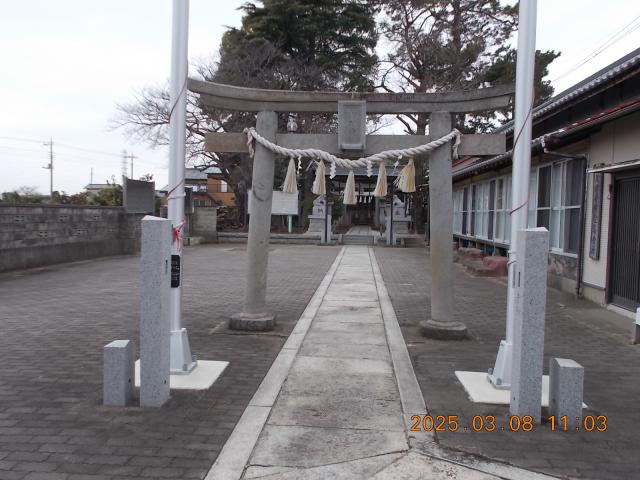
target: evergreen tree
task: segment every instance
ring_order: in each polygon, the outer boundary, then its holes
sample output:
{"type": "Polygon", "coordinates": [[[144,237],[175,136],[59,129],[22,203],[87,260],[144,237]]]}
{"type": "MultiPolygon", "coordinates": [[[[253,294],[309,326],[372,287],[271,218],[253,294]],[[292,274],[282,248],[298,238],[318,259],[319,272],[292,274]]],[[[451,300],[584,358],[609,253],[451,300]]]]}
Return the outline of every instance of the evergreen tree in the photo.
{"type": "Polygon", "coordinates": [[[235,59],[247,56],[254,48],[272,47],[274,52],[262,66],[268,69],[284,70],[288,73],[284,79],[288,81],[287,87],[303,90],[327,90],[360,91],[372,90],[377,60],[374,50],[377,43],[375,16],[376,10],[370,2],[358,0],[262,0],[262,7],[248,1],[242,8],[245,13],[241,29],[232,29],[225,33],[222,43],[219,70],[224,73],[229,57],[235,59]]]}

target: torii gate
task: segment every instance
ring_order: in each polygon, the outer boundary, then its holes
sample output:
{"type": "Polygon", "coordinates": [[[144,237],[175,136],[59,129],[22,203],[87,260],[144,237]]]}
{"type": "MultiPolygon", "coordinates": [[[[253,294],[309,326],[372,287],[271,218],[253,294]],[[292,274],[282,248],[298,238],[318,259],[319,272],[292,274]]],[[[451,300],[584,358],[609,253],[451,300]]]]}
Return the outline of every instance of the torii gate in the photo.
{"type": "MultiPolygon", "coordinates": [[[[507,107],[513,92],[511,85],[459,92],[395,94],[385,93],[350,93],[283,91],[245,88],[188,79],[188,89],[199,95],[202,103],[209,107],[227,110],[257,112],[256,130],[259,135],[280,146],[288,148],[316,148],[335,155],[369,155],[383,151],[416,147],[449,134],[452,129],[451,113],[470,113],[507,107]],[[429,114],[429,135],[364,135],[367,114],[429,114]],[[291,134],[277,133],[277,113],[339,113],[339,134],[291,134]]],[[[431,290],[431,317],[422,323],[423,332],[437,337],[465,335],[465,325],[454,321],[453,306],[453,269],[452,155],[451,148],[438,148],[429,155],[429,181],[432,285],[431,290]]],[[[267,311],[266,298],[268,256],[275,158],[274,153],[256,142],[252,181],[253,201],[249,224],[246,283],[243,310],[231,318],[230,327],[239,330],[272,330],[275,324],[275,315],[267,311]]],[[[458,151],[460,155],[497,155],[506,152],[506,140],[504,134],[462,135],[458,151]]],[[[206,138],[205,150],[212,152],[248,152],[247,137],[242,133],[209,133],[206,138]]]]}

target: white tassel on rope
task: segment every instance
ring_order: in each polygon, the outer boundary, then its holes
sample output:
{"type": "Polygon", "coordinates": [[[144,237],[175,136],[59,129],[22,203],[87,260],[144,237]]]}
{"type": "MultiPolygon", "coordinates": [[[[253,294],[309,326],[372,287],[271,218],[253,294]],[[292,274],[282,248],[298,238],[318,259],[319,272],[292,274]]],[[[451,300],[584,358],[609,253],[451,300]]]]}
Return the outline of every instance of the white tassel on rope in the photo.
{"type": "Polygon", "coordinates": [[[387,187],[386,170],[384,162],[380,162],[379,165],[378,175],[377,182],[374,192],[374,196],[381,198],[386,197],[387,193],[387,187]]]}
{"type": "Polygon", "coordinates": [[[395,182],[395,184],[402,192],[409,193],[416,191],[415,180],[415,167],[413,158],[410,158],[408,164],[403,168],[395,182]]]}
{"type": "Polygon", "coordinates": [[[294,159],[290,157],[290,163],[289,161],[286,177],[284,182],[282,186],[282,191],[285,193],[298,193],[297,185],[296,170],[294,159]]]}
{"type": "Polygon", "coordinates": [[[324,163],[321,159],[317,167],[316,171],[315,178],[312,188],[312,193],[319,195],[326,195],[325,172],[325,167],[324,163]]]}
{"type": "Polygon", "coordinates": [[[348,176],[343,196],[343,204],[348,205],[355,205],[357,202],[355,187],[355,178],[353,170],[351,170],[348,176]]]}

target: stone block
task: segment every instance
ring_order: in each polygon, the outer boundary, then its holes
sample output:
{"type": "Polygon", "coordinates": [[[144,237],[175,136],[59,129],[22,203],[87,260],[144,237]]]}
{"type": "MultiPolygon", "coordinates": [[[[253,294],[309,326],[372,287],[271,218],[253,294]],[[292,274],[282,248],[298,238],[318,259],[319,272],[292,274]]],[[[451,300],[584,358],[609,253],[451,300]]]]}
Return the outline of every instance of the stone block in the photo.
{"type": "Polygon", "coordinates": [[[170,351],[170,319],[169,314],[171,242],[172,236],[172,226],[170,220],[149,216],[142,218],[142,242],[140,268],[141,272],[140,360],[140,406],[161,407],[169,399],[170,351]]]}
{"type": "Polygon", "coordinates": [[[513,352],[510,414],[522,417],[529,414],[536,424],[541,422],[541,408],[545,315],[547,286],[547,262],[549,247],[549,233],[544,227],[519,231],[516,242],[515,287],[514,348],[513,352]]]}
{"type": "Polygon", "coordinates": [[[574,426],[580,426],[582,422],[583,389],[584,373],[584,368],[574,360],[558,358],[551,358],[549,366],[549,415],[554,416],[558,419],[564,416],[567,416],[567,425],[574,426]]]}
{"type": "Polygon", "coordinates": [[[338,122],[339,126],[338,141],[340,149],[345,150],[364,150],[366,145],[366,101],[338,101],[338,122]]]}
{"type": "Polygon", "coordinates": [[[117,406],[123,406],[128,404],[131,400],[133,395],[134,381],[135,346],[133,342],[129,340],[116,340],[104,346],[103,353],[103,401],[104,405],[117,406]]]}
{"type": "Polygon", "coordinates": [[[508,258],[503,256],[487,256],[482,259],[483,265],[489,268],[494,272],[496,276],[506,276],[508,273],[508,258]]]}

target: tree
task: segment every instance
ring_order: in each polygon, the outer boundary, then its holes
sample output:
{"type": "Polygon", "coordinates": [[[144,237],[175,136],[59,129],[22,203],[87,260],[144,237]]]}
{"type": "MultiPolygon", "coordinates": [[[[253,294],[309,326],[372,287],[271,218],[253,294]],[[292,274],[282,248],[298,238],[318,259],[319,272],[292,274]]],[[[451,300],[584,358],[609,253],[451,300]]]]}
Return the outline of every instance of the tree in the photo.
{"type": "MultiPolygon", "coordinates": [[[[246,3],[242,8],[245,14],[241,28],[225,31],[220,47],[218,62],[198,65],[198,73],[205,80],[247,87],[280,89],[333,90],[372,90],[377,59],[374,51],[377,40],[375,17],[376,10],[371,2],[360,0],[265,0],[259,3],[246,3]]],[[[237,132],[255,124],[255,115],[251,113],[214,110],[199,103],[196,96],[188,94],[187,117],[187,151],[190,162],[199,168],[218,167],[225,181],[233,188],[237,202],[242,202],[251,183],[251,162],[246,154],[215,154],[203,150],[205,134],[214,131],[237,132]]],[[[119,113],[114,120],[114,128],[124,127],[129,134],[154,146],[168,144],[169,96],[167,88],[145,88],[132,102],[118,107],[119,113]]],[[[299,132],[325,131],[335,128],[335,118],[325,115],[305,115],[298,118],[299,132]]],[[[280,116],[281,129],[286,127],[287,118],[280,116]]],[[[282,160],[276,168],[286,169],[286,163],[282,160]]]]}
{"type": "MultiPolygon", "coordinates": [[[[381,3],[386,16],[381,25],[381,31],[393,48],[385,60],[380,79],[380,89],[391,92],[435,92],[461,89],[473,89],[489,84],[512,83],[515,79],[515,52],[507,43],[517,27],[517,6],[502,6],[499,0],[389,0],[381,3]]],[[[511,115],[509,109],[502,112],[489,112],[479,115],[458,115],[454,117],[455,126],[464,131],[485,131],[495,127],[498,121],[508,119],[511,115]]],[[[559,55],[554,52],[538,53],[537,60],[538,70],[536,74],[538,101],[544,101],[552,92],[550,85],[542,80],[551,61],[559,55]]],[[[401,115],[397,117],[403,124],[407,133],[425,135],[429,117],[425,114],[412,115],[401,115]]],[[[426,161],[416,163],[416,185],[423,184],[426,173],[426,161]]],[[[424,204],[426,193],[424,189],[417,192],[416,205],[424,204]]],[[[415,209],[415,226],[421,226],[423,222],[421,209],[415,209]]]]}
{"type": "Polygon", "coordinates": [[[27,204],[34,203],[42,203],[44,200],[44,196],[39,193],[36,186],[22,186],[11,192],[3,192],[1,196],[1,201],[4,203],[20,204],[21,203],[27,204]]]}
{"type": "Polygon", "coordinates": [[[118,185],[117,184],[114,176],[112,176],[111,181],[107,180],[106,182],[108,186],[101,189],[91,200],[92,204],[103,206],[123,206],[123,191],[122,186],[118,185]]]}

